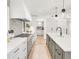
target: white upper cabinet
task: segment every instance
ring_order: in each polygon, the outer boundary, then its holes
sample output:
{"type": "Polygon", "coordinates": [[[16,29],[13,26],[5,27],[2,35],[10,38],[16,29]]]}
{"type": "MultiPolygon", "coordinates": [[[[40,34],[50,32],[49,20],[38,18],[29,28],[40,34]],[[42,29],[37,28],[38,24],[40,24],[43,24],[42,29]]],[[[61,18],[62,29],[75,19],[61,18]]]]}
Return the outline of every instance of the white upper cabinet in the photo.
{"type": "Polygon", "coordinates": [[[24,0],[11,0],[10,3],[10,18],[17,18],[24,19],[31,20],[31,16],[28,10],[26,5],[24,4],[24,0]]]}

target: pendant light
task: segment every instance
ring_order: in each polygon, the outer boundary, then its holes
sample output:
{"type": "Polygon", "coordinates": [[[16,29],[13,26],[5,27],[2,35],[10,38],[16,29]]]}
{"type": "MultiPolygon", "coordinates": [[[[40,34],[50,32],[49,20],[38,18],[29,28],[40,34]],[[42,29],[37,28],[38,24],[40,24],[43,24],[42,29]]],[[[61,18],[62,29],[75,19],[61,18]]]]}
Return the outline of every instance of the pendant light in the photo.
{"type": "Polygon", "coordinates": [[[61,12],[65,13],[66,9],[64,7],[64,0],[63,1],[63,10],[62,8],[61,12]]]}
{"type": "MultiPolygon", "coordinates": [[[[56,8],[56,12],[55,17],[58,17],[57,12],[58,7],[56,6],[55,10],[56,8]]],[[[57,0],[56,3],[57,5],[57,0]]]]}
{"type": "Polygon", "coordinates": [[[56,8],[56,12],[55,17],[58,17],[57,12],[57,6],[56,8]]]}

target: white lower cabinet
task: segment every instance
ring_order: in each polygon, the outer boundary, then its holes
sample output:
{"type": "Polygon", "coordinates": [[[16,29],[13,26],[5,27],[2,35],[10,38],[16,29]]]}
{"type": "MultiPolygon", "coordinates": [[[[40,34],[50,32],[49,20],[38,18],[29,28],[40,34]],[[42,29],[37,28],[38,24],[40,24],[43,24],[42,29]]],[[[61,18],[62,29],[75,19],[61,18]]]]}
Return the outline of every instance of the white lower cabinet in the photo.
{"type": "MultiPolygon", "coordinates": [[[[20,54],[21,58],[22,59],[24,59],[26,54],[26,57],[27,55],[27,43],[25,42],[23,42],[21,46],[20,44],[21,48],[20,54]]],[[[27,57],[26,58],[27,59],[27,57]]]]}
{"type": "Polygon", "coordinates": [[[10,52],[8,53],[7,58],[8,59],[27,59],[27,40],[26,40],[22,42],[10,52]]]}
{"type": "Polygon", "coordinates": [[[20,59],[20,53],[19,55],[20,51],[20,48],[19,47],[15,48],[13,51],[12,50],[8,56],[8,59],[20,59]]]}

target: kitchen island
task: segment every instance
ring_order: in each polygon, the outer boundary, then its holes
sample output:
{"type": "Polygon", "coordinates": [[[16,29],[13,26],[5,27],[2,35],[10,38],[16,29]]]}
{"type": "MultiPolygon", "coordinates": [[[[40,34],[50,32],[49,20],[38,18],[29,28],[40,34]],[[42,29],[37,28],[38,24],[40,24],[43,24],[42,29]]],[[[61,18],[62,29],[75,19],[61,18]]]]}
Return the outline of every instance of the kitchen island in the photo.
{"type": "Polygon", "coordinates": [[[32,34],[22,34],[24,33],[20,34],[11,39],[9,43],[8,41],[7,48],[7,59],[27,59],[33,44],[36,38],[36,35],[32,34]]]}
{"type": "Polygon", "coordinates": [[[47,33],[47,39],[46,39],[48,47],[52,57],[52,59],[71,59],[71,43],[70,36],[69,35],[59,36],[55,33],[47,33]]]}
{"type": "Polygon", "coordinates": [[[7,44],[7,59],[16,59],[21,58],[19,59],[27,58],[27,37],[23,38],[19,37],[15,38],[11,38],[13,39],[7,44]]]}

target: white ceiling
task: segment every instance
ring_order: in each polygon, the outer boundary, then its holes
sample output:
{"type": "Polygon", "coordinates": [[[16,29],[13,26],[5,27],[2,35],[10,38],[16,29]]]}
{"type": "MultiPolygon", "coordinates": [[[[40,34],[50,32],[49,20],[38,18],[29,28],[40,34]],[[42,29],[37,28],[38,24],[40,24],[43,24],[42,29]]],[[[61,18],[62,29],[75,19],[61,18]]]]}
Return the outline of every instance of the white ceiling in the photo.
{"type": "MultiPolygon", "coordinates": [[[[56,13],[56,12],[57,11],[57,13],[60,13],[62,8],[63,8],[63,0],[21,0],[25,2],[25,4],[30,12],[32,16],[36,17],[43,16],[52,15],[56,13]],[[56,10],[56,7],[58,7],[58,9],[56,10]]],[[[71,5],[71,0],[64,0],[64,3],[67,13],[70,13],[71,5]]],[[[10,1],[8,0],[7,0],[8,2],[10,1]]]]}
{"type": "MultiPolygon", "coordinates": [[[[60,12],[63,7],[63,0],[24,0],[25,2],[25,3],[30,11],[32,15],[33,16],[37,17],[38,16],[43,16],[56,13],[56,7],[58,7],[58,13],[60,13],[60,12]]],[[[71,6],[71,1],[69,0],[64,0],[64,4],[66,9],[69,10],[71,6]]]]}

